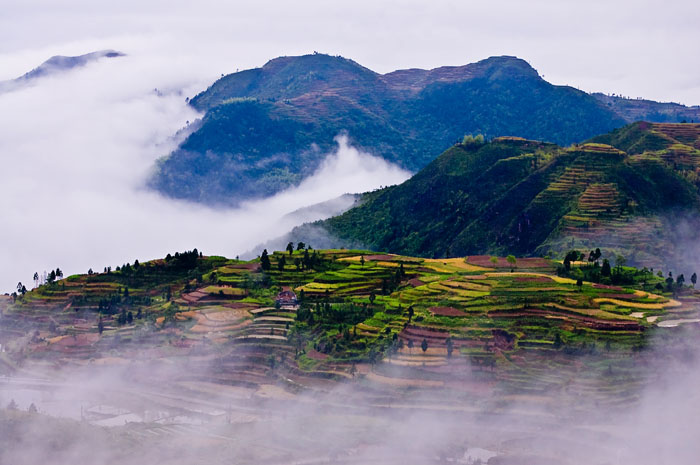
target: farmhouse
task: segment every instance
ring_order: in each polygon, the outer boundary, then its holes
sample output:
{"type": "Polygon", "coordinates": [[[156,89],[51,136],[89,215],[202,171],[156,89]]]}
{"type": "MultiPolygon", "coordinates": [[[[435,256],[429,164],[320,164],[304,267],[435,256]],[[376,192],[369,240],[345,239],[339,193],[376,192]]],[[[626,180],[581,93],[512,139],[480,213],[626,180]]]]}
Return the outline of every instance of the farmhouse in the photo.
{"type": "Polygon", "coordinates": [[[284,289],[276,296],[276,303],[282,306],[296,306],[298,302],[296,294],[290,289],[284,289]]]}

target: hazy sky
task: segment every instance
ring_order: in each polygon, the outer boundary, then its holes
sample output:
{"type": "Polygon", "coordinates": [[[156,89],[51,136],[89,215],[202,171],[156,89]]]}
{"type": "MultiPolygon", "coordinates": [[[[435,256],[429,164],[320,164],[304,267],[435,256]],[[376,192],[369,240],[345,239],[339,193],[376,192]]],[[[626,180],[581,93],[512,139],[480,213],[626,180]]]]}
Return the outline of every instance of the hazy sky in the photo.
{"type": "Polygon", "coordinates": [[[381,73],[400,68],[466,64],[493,55],[509,54],[525,58],[550,82],[633,96],[700,104],[700,62],[693,47],[700,42],[700,2],[636,0],[632,2],[506,1],[476,2],[453,1],[253,2],[187,1],[3,0],[0,17],[0,80],[19,76],[55,54],[74,55],[107,48],[126,52],[126,57],[98,62],[79,70],[37,82],[35,86],[0,95],[0,258],[0,291],[10,291],[19,280],[30,284],[33,273],[61,266],[68,274],[161,256],[174,250],[197,247],[209,253],[235,255],[262,241],[282,235],[293,225],[279,219],[288,211],[350,191],[361,191],[401,181],[409,174],[345,147],[327,162],[321,174],[297,190],[236,210],[219,211],[165,199],[142,188],[154,161],[174,148],[173,133],[198,116],[183,101],[205,88],[221,74],[265,64],[272,57],[317,52],[343,55],[381,73]]]}
{"type": "Polygon", "coordinates": [[[90,0],[4,0],[0,20],[0,77],[21,73],[48,55],[59,53],[82,53],[98,48],[117,48],[130,53],[154,52],[167,58],[169,69],[209,81],[219,74],[264,64],[269,58],[318,51],[349,57],[376,71],[385,72],[399,68],[465,64],[493,55],[511,54],[526,59],[551,82],[587,89],[700,105],[700,60],[695,59],[695,47],[700,41],[700,2],[689,0],[650,1],[572,0],[418,1],[392,1],[360,0],[341,2],[299,0],[294,2],[261,0],[248,2],[137,0],[114,2],[90,0]]]}

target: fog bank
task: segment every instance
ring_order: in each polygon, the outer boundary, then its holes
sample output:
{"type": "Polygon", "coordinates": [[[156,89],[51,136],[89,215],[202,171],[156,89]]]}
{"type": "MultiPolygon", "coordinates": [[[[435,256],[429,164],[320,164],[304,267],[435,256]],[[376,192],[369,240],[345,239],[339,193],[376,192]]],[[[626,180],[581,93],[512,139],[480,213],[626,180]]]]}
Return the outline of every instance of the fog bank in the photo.
{"type": "Polygon", "coordinates": [[[331,203],[325,211],[314,210],[286,216],[302,207],[405,180],[409,173],[351,147],[345,138],[338,138],[338,149],[323,162],[315,174],[297,186],[268,199],[246,203],[235,209],[215,209],[165,198],[143,187],[157,158],[169,153],[178,144],[178,131],[199,116],[184,100],[206,87],[196,74],[174,74],[172,65],[152,54],[138,51],[127,56],[94,62],[83,68],[37,79],[32,85],[0,95],[0,127],[4,127],[0,145],[3,179],[0,183],[0,209],[3,219],[0,235],[0,292],[11,292],[19,280],[28,285],[34,273],[59,267],[68,275],[101,269],[137,259],[141,261],[196,247],[206,253],[236,256],[264,240],[282,235],[297,224],[330,215],[350,206],[351,201],[331,203]]]}

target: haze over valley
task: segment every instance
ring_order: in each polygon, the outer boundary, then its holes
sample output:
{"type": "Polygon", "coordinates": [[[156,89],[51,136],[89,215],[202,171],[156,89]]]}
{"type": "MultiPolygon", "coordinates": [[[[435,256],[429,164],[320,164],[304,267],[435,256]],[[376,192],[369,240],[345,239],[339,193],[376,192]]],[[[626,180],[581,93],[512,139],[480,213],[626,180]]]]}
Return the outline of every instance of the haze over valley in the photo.
{"type": "Polygon", "coordinates": [[[622,2],[589,1],[398,2],[164,2],[8,1],[0,21],[0,465],[264,464],[687,465],[698,463],[700,332],[700,65],[691,47],[700,41],[700,4],[686,0],[622,2]]]}

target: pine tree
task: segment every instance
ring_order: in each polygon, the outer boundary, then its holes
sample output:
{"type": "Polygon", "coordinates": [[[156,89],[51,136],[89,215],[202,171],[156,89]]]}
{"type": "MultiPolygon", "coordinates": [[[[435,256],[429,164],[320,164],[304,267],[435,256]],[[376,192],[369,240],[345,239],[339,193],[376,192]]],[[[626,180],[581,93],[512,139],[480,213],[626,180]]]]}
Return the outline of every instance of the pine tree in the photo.
{"type": "Polygon", "coordinates": [[[267,250],[265,249],[264,249],[261,255],[260,261],[262,269],[267,272],[271,267],[271,265],[267,250]]]}

